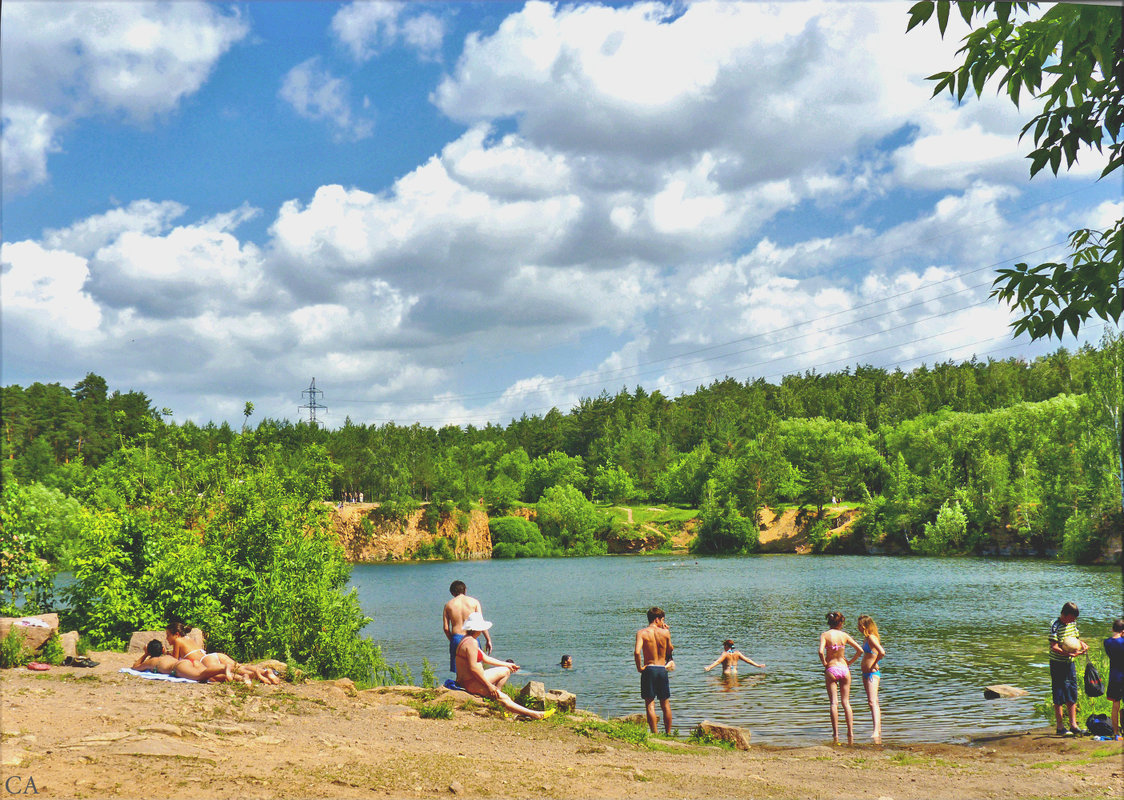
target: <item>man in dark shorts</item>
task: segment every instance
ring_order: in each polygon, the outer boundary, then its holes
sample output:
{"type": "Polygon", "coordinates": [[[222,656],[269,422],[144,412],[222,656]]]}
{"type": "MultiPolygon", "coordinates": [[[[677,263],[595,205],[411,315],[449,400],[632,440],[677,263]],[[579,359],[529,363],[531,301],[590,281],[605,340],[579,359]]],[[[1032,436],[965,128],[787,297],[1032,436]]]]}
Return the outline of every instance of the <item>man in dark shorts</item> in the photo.
{"type": "Polygon", "coordinates": [[[671,735],[672,717],[669,698],[670,694],[667,666],[667,659],[672,649],[669,630],[663,611],[656,606],[647,611],[648,626],[639,630],[636,635],[634,654],[636,669],[641,675],[641,694],[646,706],[646,715],[650,730],[653,734],[657,732],[657,718],[655,710],[655,700],[659,698],[664,720],[665,733],[671,735]]]}

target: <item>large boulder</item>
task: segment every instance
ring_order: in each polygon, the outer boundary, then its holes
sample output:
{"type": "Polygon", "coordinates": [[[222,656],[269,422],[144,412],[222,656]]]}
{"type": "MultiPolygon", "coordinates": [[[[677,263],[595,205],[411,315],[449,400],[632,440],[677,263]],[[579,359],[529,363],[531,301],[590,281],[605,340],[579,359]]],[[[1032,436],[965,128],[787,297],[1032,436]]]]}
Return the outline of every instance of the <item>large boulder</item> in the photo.
{"type": "Polygon", "coordinates": [[[574,711],[576,706],[576,696],[572,693],[568,691],[559,689],[552,689],[546,692],[545,697],[546,701],[552,703],[559,709],[568,712],[574,711]]]}
{"type": "Polygon", "coordinates": [[[1010,698],[1014,698],[1024,696],[1028,694],[1027,690],[1008,685],[992,685],[984,688],[984,693],[985,699],[1010,698]]]}
{"type": "MultiPolygon", "coordinates": [[[[165,631],[138,631],[133,633],[130,639],[127,652],[138,655],[144,652],[149,641],[153,639],[158,639],[168,648],[165,631]]],[[[197,628],[192,628],[185,637],[195,641],[199,647],[204,647],[204,637],[202,631],[197,628]]]]}
{"type": "Polygon", "coordinates": [[[12,629],[17,630],[23,637],[25,645],[33,650],[37,650],[47,641],[52,631],[57,631],[59,627],[59,619],[57,614],[51,613],[15,618],[0,618],[0,639],[6,638],[12,629]],[[25,624],[32,621],[37,621],[42,624],[25,624]]]}
{"type": "Polygon", "coordinates": [[[749,750],[750,730],[743,728],[719,724],[704,720],[697,725],[695,729],[696,734],[732,743],[737,750],[749,750]]]}

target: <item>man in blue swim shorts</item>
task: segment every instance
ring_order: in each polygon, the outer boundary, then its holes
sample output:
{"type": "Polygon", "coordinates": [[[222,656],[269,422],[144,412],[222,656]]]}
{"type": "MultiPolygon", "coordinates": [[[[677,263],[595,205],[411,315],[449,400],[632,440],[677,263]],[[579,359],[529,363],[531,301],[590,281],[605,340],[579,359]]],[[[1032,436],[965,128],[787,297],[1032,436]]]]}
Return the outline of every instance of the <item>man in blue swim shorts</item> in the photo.
{"type": "Polygon", "coordinates": [[[648,626],[639,630],[636,635],[634,657],[636,668],[641,676],[641,695],[645,702],[647,720],[652,734],[657,733],[657,716],[655,710],[655,699],[660,701],[666,734],[671,735],[672,715],[670,704],[670,688],[668,679],[667,660],[672,648],[669,630],[663,611],[656,606],[647,611],[648,626]]]}
{"type": "MultiPolygon", "coordinates": [[[[458,646],[465,636],[464,622],[472,612],[483,614],[480,602],[466,594],[466,584],[458,579],[449,586],[452,597],[445,605],[443,611],[443,630],[449,642],[450,664],[450,671],[456,674],[456,652],[458,646]]],[[[492,650],[492,641],[489,633],[486,629],[483,633],[485,640],[485,652],[490,654],[492,650]]]]}

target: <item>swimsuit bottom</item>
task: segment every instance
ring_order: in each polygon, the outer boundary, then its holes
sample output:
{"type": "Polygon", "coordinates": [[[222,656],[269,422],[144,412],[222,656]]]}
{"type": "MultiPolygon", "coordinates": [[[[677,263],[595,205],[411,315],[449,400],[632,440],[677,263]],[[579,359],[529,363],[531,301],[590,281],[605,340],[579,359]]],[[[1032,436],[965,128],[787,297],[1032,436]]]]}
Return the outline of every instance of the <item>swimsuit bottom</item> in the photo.
{"type": "Polygon", "coordinates": [[[453,634],[449,641],[450,665],[450,671],[456,674],[456,652],[459,645],[465,634],[453,634]]]}
{"type": "Polygon", "coordinates": [[[837,682],[840,682],[849,675],[849,670],[843,666],[834,665],[826,668],[826,676],[831,679],[837,682]]]}
{"type": "Polygon", "coordinates": [[[868,672],[863,672],[863,680],[869,680],[874,677],[880,677],[880,669],[876,669],[868,672]]]}
{"type": "Polygon", "coordinates": [[[641,691],[642,699],[647,700],[659,699],[664,701],[670,697],[670,688],[667,670],[664,665],[647,665],[641,673],[641,691]]]}

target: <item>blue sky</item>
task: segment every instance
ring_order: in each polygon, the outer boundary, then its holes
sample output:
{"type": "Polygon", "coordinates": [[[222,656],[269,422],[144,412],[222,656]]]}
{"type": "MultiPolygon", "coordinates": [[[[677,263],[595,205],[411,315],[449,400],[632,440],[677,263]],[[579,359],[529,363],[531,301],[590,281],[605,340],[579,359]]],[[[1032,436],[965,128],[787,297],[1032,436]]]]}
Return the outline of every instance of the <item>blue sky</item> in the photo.
{"type": "Polygon", "coordinates": [[[243,403],[254,401],[257,417],[297,419],[302,390],[315,376],[331,427],[345,421],[480,425],[573,405],[579,398],[638,384],[674,396],[728,374],[741,380],[863,364],[906,368],[951,358],[1032,356],[1057,346],[1011,339],[1009,312],[986,298],[996,266],[1061,259],[1067,231],[1120,217],[1119,181],[1096,182],[1104,156],[1086,152],[1070,174],[1029,178],[1019,131],[1032,112],[991,93],[958,107],[949,97],[932,98],[925,76],[951,66],[962,26],[943,40],[928,27],[905,34],[906,5],[895,3],[552,4],[548,3],[167,3],[5,2],[2,7],[3,117],[2,381],[74,383],[92,370],[113,388],[142,390],[177,419],[240,421],[243,403]]]}

